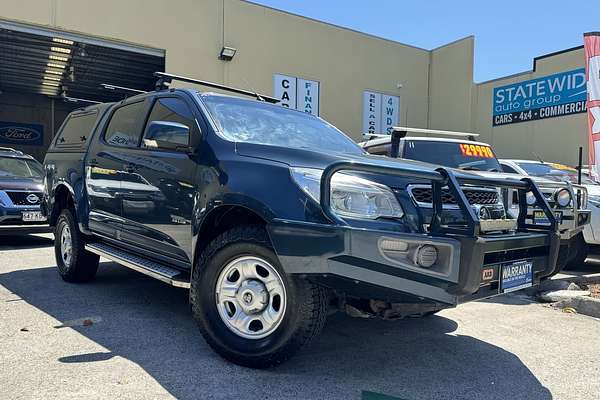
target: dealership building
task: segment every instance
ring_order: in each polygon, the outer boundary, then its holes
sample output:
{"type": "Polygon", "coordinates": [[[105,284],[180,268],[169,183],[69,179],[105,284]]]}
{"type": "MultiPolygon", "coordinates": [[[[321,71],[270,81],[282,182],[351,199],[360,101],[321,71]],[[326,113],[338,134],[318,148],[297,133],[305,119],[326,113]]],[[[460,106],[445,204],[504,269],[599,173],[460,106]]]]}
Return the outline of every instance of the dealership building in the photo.
{"type": "Polygon", "coordinates": [[[468,37],[434,49],[419,48],[240,0],[205,0],[172,2],[164,0],[93,1],[61,0],[3,0],[0,10],[0,145],[19,148],[41,159],[51,139],[69,111],[90,104],[83,101],[118,101],[127,95],[120,91],[103,89],[101,83],[143,90],[153,90],[153,72],[162,71],[254,90],[279,97],[282,105],[321,116],[358,141],[364,132],[384,133],[396,125],[480,133],[481,140],[492,144],[499,156],[510,158],[541,158],[575,165],[579,145],[587,155],[584,58],[582,46],[534,58],[532,70],[479,84],[473,81],[474,37],[468,37]]]}

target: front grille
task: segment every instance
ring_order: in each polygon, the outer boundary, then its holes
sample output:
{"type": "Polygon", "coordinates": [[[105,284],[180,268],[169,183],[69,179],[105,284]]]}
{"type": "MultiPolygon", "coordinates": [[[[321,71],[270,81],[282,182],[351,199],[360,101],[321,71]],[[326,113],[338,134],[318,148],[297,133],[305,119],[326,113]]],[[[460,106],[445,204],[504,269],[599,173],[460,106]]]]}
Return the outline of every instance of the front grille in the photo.
{"type": "Polygon", "coordinates": [[[30,205],[39,205],[42,197],[42,192],[14,192],[6,191],[7,194],[11,200],[14,205],[23,205],[21,206],[30,205]],[[33,194],[38,199],[34,199],[33,194]],[[34,200],[36,201],[29,201],[34,200]]]}
{"type": "MultiPolygon", "coordinates": [[[[467,199],[471,205],[492,205],[498,203],[498,192],[494,190],[473,189],[463,188],[463,191],[467,199]]],[[[431,187],[415,187],[411,189],[411,193],[415,201],[421,203],[431,204],[433,195],[431,187]]],[[[442,205],[457,205],[457,201],[447,188],[443,188],[442,191],[442,205]]]]}

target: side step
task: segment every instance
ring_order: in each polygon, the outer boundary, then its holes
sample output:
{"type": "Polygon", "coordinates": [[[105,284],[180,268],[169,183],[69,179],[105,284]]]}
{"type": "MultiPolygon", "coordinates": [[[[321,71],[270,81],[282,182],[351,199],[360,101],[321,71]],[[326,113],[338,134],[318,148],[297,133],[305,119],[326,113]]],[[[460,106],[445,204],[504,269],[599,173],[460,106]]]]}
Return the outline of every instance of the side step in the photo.
{"type": "Polygon", "coordinates": [[[100,256],[147,275],[176,287],[190,288],[190,279],[189,274],[168,266],[154,262],[104,243],[89,243],[85,245],[85,249],[100,256]]]}

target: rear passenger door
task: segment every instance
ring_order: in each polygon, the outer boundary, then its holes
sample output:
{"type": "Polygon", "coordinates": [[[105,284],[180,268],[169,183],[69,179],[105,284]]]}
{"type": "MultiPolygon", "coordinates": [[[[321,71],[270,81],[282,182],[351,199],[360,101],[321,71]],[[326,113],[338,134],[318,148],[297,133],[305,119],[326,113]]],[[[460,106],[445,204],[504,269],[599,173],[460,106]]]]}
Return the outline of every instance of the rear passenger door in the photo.
{"type": "Polygon", "coordinates": [[[127,164],[128,148],[138,148],[141,138],[143,126],[148,104],[145,99],[128,101],[113,108],[97,140],[93,140],[86,159],[86,187],[89,204],[89,225],[90,229],[107,237],[119,240],[122,226],[122,180],[126,179],[127,173],[123,168],[127,164]]]}
{"type": "Polygon", "coordinates": [[[122,190],[123,240],[179,261],[186,264],[190,262],[192,242],[191,223],[194,202],[194,178],[197,166],[193,158],[188,152],[189,146],[199,141],[200,129],[196,117],[197,109],[185,97],[171,93],[154,96],[145,126],[140,148],[128,150],[126,172],[122,180],[122,190]]]}

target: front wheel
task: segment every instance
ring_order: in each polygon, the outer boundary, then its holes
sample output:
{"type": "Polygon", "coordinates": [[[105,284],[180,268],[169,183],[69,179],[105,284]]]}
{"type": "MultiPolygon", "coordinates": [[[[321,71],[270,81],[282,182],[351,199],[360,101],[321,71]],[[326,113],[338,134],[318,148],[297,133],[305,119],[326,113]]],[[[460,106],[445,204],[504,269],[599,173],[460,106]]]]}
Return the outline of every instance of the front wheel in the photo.
{"type": "Polygon", "coordinates": [[[569,269],[575,269],[583,265],[587,257],[589,252],[589,248],[587,243],[586,243],[584,238],[583,233],[579,233],[576,238],[574,246],[574,254],[570,261],[568,262],[567,267],[569,269]]]}
{"type": "Polygon", "coordinates": [[[190,291],[190,299],[194,316],[206,341],[217,353],[236,364],[256,368],[265,368],[277,365],[288,359],[320,332],[325,322],[327,301],[326,290],[305,280],[286,275],[273,251],[264,228],[256,226],[246,226],[229,230],[214,240],[200,256],[193,272],[190,291]]]}

